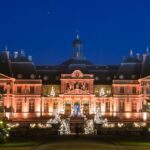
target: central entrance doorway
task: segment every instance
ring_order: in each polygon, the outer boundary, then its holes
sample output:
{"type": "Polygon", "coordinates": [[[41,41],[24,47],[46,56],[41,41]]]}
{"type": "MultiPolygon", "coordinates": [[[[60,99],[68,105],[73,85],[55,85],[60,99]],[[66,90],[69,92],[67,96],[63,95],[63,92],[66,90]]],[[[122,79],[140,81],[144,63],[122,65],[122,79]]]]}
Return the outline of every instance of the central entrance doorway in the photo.
{"type": "Polygon", "coordinates": [[[84,118],[81,114],[81,106],[79,102],[75,102],[73,105],[73,114],[70,118],[70,129],[71,133],[76,133],[78,131],[80,133],[84,133],[84,118]]]}
{"type": "Polygon", "coordinates": [[[80,114],[80,104],[79,103],[75,103],[74,106],[74,114],[75,116],[79,116],[80,114]]]}

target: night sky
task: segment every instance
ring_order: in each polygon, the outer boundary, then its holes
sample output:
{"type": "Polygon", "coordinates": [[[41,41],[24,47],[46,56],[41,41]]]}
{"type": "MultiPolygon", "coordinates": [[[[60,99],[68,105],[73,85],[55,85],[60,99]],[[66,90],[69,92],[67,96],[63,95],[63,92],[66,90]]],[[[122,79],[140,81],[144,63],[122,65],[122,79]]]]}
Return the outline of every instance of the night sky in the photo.
{"type": "Polygon", "coordinates": [[[27,55],[33,55],[33,61],[37,64],[59,64],[70,57],[72,54],[72,42],[78,31],[84,44],[83,52],[86,58],[96,64],[119,64],[121,61],[123,56],[129,56],[130,49],[133,49],[134,54],[138,52],[141,54],[145,52],[146,46],[150,46],[150,0],[0,0],[0,49],[3,50],[6,44],[11,52],[23,48],[27,55]]]}

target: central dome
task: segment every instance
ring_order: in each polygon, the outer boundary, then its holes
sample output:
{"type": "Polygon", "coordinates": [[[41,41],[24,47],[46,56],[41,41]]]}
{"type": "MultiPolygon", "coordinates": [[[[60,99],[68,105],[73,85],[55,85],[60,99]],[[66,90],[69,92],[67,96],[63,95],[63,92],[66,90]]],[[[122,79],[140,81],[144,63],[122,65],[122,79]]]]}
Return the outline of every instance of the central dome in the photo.
{"type": "Polygon", "coordinates": [[[81,40],[80,39],[79,35],[77,34],[75,41],[74,39],[72,43],[73,49],[73,56],[69,59],[62,63],[61,65],[70,67],[71,66],[80,66],[93,65],[93,63],[85,59],[85,57],[83,55],[82,50],[83,44],[81,40]]]}

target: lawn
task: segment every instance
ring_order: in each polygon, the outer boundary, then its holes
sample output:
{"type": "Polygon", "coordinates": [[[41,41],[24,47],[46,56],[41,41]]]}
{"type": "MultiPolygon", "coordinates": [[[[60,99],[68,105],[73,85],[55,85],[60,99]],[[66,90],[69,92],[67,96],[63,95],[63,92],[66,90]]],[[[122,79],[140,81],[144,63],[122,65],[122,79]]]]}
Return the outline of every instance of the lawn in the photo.
{"type": "Polygon", "coordinates": [[[14,141],[13,143],[13,141],[6,144],[0,146],[0,150],[29,150],[33,149],[40,150],[53,150],[51,149],[58,150],[150,150],[150,137],[126,137],[120,136],[122,137],[112,136],[82,136],[78,137],[70,136],[65,136],[57,137],[59,136],[54,136],[52,137],[48,137],[50,138],[43,140],[41,137],[41,140],[37,141],[31,141],[27,140],[26,142],[24,141],[18,141],[20,142],[14,141]]]}

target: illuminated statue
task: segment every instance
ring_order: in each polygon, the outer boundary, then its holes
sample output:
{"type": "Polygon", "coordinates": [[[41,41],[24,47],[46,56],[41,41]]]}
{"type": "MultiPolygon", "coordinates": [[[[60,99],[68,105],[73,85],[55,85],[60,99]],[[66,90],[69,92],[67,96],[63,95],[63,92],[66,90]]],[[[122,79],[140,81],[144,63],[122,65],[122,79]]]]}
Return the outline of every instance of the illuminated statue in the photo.
{"type": "Polygon", "coordinates": [[[75,83],[75,89],[79,89],[79,83],[77,83],[79,82],[75,83]]]}
{"type": "Polygon", "coordinates": [[[94,134],[94,123],[92,119],[88,120],[86,120],[84,131],[85,131],[85,134],[94,134]]]}
{"type": "Polygon", "coordinates": [[[94,117],[94,121],[96,124],[100,124],[104,127],[107,127],[108,126],[108,122],[106,118],[104,118],[106,119],[102,118],[102,115],[100,111],[100,108],[97,108],[96,111],[96,113],[94,117]]]}
{"type": "Polygon", "coordinates": [[[59,114],[57,113],[55,113],[54,116],[54,118],[49,119],[47,122],[47,124],[57,124],[61,122],[61,119],[59,114]]]}
{"type": "Polygon", "coordinates": [[[73,86],[71,82],[69,85],[69,90],[73,90],[73,86]]]}
{"type": "Polygon", "coordinates": [[[69,134],[70,134],[70,121],[68,117],[67,119],[63,119],[61,120],[61,124],[59,129],[60,135],[69,134]]]}
{"type": "Polygon", "coordinates": [[[104,96],[105,94],[104,88],[101,88],[99,92],[99,96],[104,96]]]}
{"type": "Polygon", "coordinates": [[[55,96],[55,91],[53,85],[50,92],[50,96],[54,96],[53,97],[55,96]]]}

